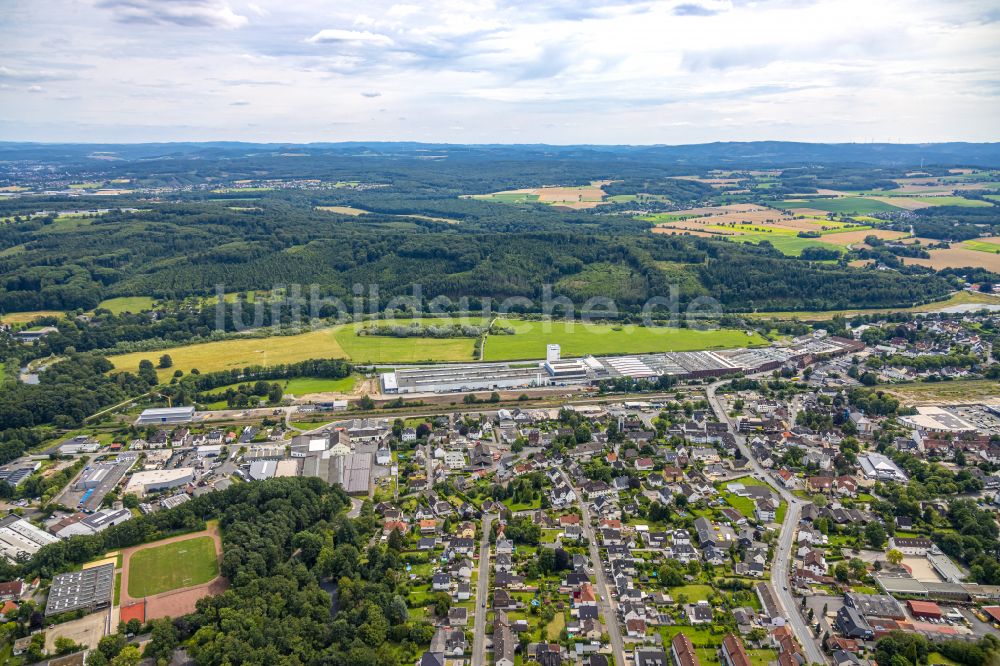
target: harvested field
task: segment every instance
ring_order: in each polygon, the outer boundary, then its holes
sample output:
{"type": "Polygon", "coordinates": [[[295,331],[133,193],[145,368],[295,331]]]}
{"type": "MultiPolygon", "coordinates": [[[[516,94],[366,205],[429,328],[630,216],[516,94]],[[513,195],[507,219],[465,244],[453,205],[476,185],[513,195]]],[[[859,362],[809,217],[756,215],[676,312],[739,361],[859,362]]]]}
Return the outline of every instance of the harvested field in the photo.
{"type": "Polygon", "coordinates": [[[871,196],[870,199],[908,210],[917,210],[923,208],[931,207],[936,204],[926,203],[917,198],[905,197],[875,196],[871,196]]]}
{"type": "Polygon", "coordinates": [[[937,270],[945,268],[980,267],[996,272],[1000,272],[1000,254],[993,254],[957,245],[943,250],[930,250],[930,259],[912,258],[905,258],[901,259],[907,264],[915,264],[932,267],[937,270]]]}
{"type": "Polygon", "coordinates": [[[370,213],[365,210],[348,206],[317,206],[316,210],[351,216],[358,216],[370,213]]]}
{"type": "Polygon", "coordinates": [[[882,388],[885,392],[899,398],[905,405],[916,405],[929,404],[933,405],[950,404],[967,404],[971,402],[986,401],[991,401],[1000,397],[1000,387],[995,381],[987,380],[956,380],[937,382],[919,382],[887,385],[882,388]]]}

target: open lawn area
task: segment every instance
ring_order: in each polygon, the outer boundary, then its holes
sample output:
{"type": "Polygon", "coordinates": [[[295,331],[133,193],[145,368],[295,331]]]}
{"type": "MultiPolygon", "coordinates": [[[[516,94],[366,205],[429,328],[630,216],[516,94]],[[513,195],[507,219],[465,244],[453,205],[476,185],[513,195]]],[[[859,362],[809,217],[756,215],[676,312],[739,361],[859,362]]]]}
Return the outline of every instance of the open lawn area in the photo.
{"type": "Polygon", "coordinates": [[[108,310],[115,314],[120,314],[125,312],[132,313],[138,313],[152,308],[154,304],[154,300],[150,297],[142,296],[134,296],[132,297],[120,297],[104,300],[98,306],[98,308],[103,308],[108,310]]]}
{"type": "Polygon", "coordinates": [[[348,377],[337,379],[313,378],[309,377],[297,378],[289,380],[284,387],[285,393],[298,396],[313,393],[333,392],[344,393],[348,393],[352,390],[358,379],[354,374],[348,377]]]}
{"type": "Polygon", "coordinates": [[[759,335],[748,336],[744,331],[731,329],[700,331],[690,329],[646,327],[628,325],[586,324],[579,322],[547,321],[501,321],[500,325],[512,326],[516,331],[514,335],[496,335],[487,337],[484,361],[497,361],[544,358],[547,344],[560,344],[563,357],[669,351],[685,351],[768,345],[767,341],[759,335]]]}
{"type": "Polygon", "coordinates": [[[747,497],[741,497],[729,492],[723,492],[722,495],[726,502],[738,511],[745,517],[752,518],[755,512],[755,507],[753,501],[747,497]]]}
{"type": "Polygon", "coordinates": [[[134,553],[129,559],[128,594],[133,598],[142,598],[175,589],[205,583],[216,577],[219,571],[214,540],[207,535],[143,549],[134,553]]]}
{"type": "Polygon", "coordinates": [[[686,603],[691,603],[708,599],[714,592],[712,587],[708,585],[692,584],[669,588],[668,592],[676,603],[680,595],[685,595],[687,599],[686,603]]]}

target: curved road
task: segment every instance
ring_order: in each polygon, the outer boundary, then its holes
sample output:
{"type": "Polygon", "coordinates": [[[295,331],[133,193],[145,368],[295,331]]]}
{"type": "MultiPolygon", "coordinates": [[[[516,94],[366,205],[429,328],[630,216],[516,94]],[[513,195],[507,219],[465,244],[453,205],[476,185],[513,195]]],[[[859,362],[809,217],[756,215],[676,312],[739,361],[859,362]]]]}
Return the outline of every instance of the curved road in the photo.
{"type": "MultiPolygon", "coordinates": [[[[802,618],[789,587],[790,569],[792,559],[793,537],[804,502],[779,484],[772,485],[787,504],[785,519],[781,526],[773,564],[771,568],[771,580],[778,602],[785,617],[806,654],[810,663],[825,664],[827,661],[811,631],[802,618]]],[[[739,434],[736,425],[725,411],[716,393],[717,388],[730,380],[722,380],[709,385],[706,390],[708,401],[719,420],[727,424],[734,435],[740,450],[758,476],[763,479],[768,479],[768,474],[752,454],[746,442],[746,438],[739,434]]]]}

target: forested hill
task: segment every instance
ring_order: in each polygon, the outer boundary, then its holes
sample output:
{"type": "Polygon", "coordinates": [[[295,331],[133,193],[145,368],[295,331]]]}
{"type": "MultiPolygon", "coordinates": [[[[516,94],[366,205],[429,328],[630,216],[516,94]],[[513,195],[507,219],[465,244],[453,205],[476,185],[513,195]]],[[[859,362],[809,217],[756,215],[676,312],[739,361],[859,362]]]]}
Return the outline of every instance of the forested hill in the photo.
{"type": "Polygon", "coordinates": [[[985,167],[1000,167],[1000,143],[933,143],[929,144],[861,143],[834,144],[775,141],[719,142],[706,144],[641,146],[619,145],[606,146],[590,145],[555,146],[538,144],[520,145],[499,145],[427,144],[412,142],[357,142],[290,144],[262,144],[235,142],[121,144],[52,144],[0,142],[0,161],[28,160],[91,163],[99,160],[227,159],[244,158],[259,154],[298,154],[302,155],[403,157],[441,155],[454,160],[483,159],[498,160],[572,159],[579,162],[612,160],[658,165],[728,167],[769,167],[805,164],[930,165],[959,165],[985,167]]]}
{"type": "Polygon", "coordinates": [[[0,311],[92,309],[105,298],[130,295],[170,298],[213,295],[218,284],[228,292],[270,289],[278,285],[318,285],[323,293],[349,300],[353,284],[377,285],[383,298],[410,294],[414,284],[420,284],[426,300],[437,296],[505,299],[514,296],[540,300],[545,284],[579,304],[596,295],[613,298],[622,312],[637,312],[648,298],[670,294],[670,284],[680,284],[681,306],[700,296],[714,296],[727,310],[906,306],[944,296],[953,286],[924,268],[912,274],[863,270],[787,257],[771,247],[648,233],[648,224],[627,218],[560,211],[548,206],[525,209],[466,199],[431,200],[389,192],[383,195],[360,194],[336,195],[335,200],[393,213],[371,213],[356,217],[315,209],[331,195],[308,196],[298,193],[256,199],[253,208],[232,207],[223,202],[181,202],[151,206],[149,211],[111,213],[86,219],[67,230],[47,217],[0,225],[0,311]]]}

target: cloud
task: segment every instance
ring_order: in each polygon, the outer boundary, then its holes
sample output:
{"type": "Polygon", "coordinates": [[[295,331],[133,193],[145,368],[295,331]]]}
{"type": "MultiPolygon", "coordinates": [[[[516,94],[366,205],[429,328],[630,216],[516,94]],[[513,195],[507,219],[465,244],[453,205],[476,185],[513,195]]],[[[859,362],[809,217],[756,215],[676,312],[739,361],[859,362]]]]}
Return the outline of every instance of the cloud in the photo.
{"type": "Polygon", "coordinates": [[[229,103],[230,106],[248,106],[251,104],[249,101],[243,100],[237,100],[229,103]]]}
{"type": "Polygon", "coordinates": [[[32,85],[27,88],[28,93],[40,93],[44,92],[44,88],[42,86],[36,85],[32,85]]]}
{"type": "Polygon", "coordinates": [[[381,96],[381,93],[377,91],[365,91],[360,93],[362,96],[368,98],[376,98],[381,96]]]}
{"type": "Polygon", "coordinates": [[[63,80],[73,78],[65,74],[59,74],[49,71],[29,71],[11,68],[6,66],[0,65],[0,81],[14,81],[33,82],[59,80],[63,80]]]}
{"type": "Polygon", "coordinates": [[[116,20],[123,23],[135,23],[157,25],[174,25],[186,27],[209,27],[227,29],[241,28],[249,23],[248,18],[235,12],[226,0],[101,0],[97,6],[114,12],[116,20]]]}
{"type": "Polygon", "coordinates": [[[309,37],[306,42],[314,44],[341,43],[380,46],[391,46],[395,43],[389,36],[370,32],[339,29],[324,29],[309,37]]]}
{"type": "Polygon", "coordinates": [[[728,3],[700,3],[692,2],[677,5],[673,10],[673,14],[679,16],[698,16],[702,17],[713,16],[731,8],[728,3]]]}

